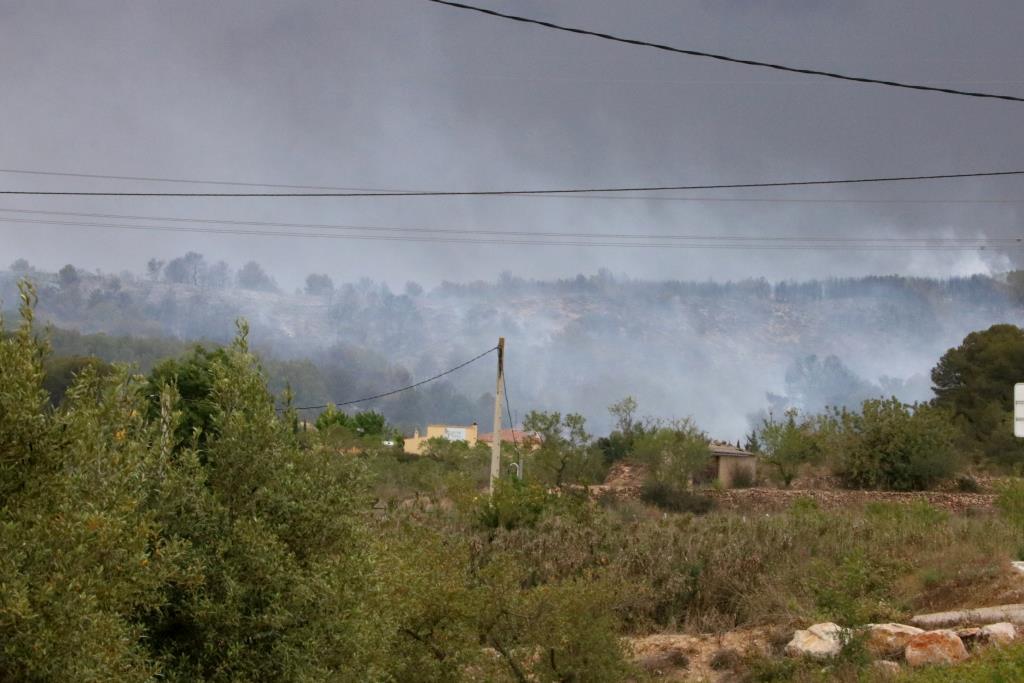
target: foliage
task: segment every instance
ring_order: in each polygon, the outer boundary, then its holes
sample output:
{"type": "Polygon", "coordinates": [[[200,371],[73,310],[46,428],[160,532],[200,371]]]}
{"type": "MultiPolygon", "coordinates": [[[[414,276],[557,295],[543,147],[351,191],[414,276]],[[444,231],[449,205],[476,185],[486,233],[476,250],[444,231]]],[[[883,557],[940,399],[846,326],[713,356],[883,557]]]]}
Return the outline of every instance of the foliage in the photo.
{"type": "MultiPolygon", "coordinates": [[[[103,373],[89,364],[77,373],[57,411],[50,407],[43,382],[47,348],[32,331],[32,289],[25,287],[22,326],[0,342],[0,542],[7,551],[0,556],[0,671],[10,680],[151,681],[381,680],[616,681],[627,675],[611,583],[582,576],[536,582],[533,569],[505,544],[506,535],[532,530],[551,517],[586,521],[583,502],[514,480],[503,480],[484,529],[480,506],[465,518],[413,508],[391,528],[387,518],[370,534],[365,465],[390,458],[341,456],[318,436],[297,438],[289,414],[278,415],[242,324],[236,343],[212,353],[197,352],[169,367],[154,410],[149,397],[159,372],[146,379],[117,366],[103,373]],[[203,441],[179,439],[179,424],[190,416],[177,386],[204,389],[203,441]]],[[[450,468],[452,477],[482,464],[486,448],[467,449],[440,454],[400,464],[450,468]]]]}
{"type": "Polygon", "coordinates": [[[691,419],[687,418],[666,425],[649,429],[637,439],[634,445],[634,458],[648,466],[648,475],[653,481],[682,492],[689,487],[697,475],[706,470],[711,460],[711,453],[707,436],[697,428],[691,419]]]}
{"type": "Polygon", "coordinates": [[[760,449],[762,462],[770,467],[779,481],[788,488],[803,466],[817,461],[821,454],[820,442],[816,437],[814,422],[808,419],[797,422],[798,412],[794,409],[786,410],[785,421],[778,422],[771,416],[763,421],[761,428],[749,439],[760,449]]]}
{"type": "Polygon", "coordinates": [[[524,431],[537,433],[540,442],[539,447],[531,452],[526,469],[528,479],[544,485],[559,487],[570,484],[588,484],[603,480],[607,467],[601,451],[591,448],[591,435],[585,430],[585,418],[577,414],[568,414],[564,416],[558,412],[531,411],[523,418],[524,431]]]}
{"type": "Polygon", "coordinates": [[[262,267],[254,261],[249,261],[239,270],[236,276],[237,283],[240,288],[250,290],[272,292],[277,291],[277,286],[272,277],[266,273],[262,267]]]}
{"type": "Polygon", "coordinates": [[[643,501],[664,510],[683,513],[704,514],[711,510],[713,506],[713,500],[706,496],[662,482],[655,480],[648,480],[643,485],[640,492],[640,496],[643,501]]]}
{"type": "Polygon", "coordinates": [[[955,474],[959,464],[954,444],[956,433],[944,411],[927,405],[906,405],[894,398],[885,400],[872,399],[864,402],[860,413],[837,411],[836,418],[838,425],[836,472],[848,485],[863,488],[882,488],[896,490],[924,490],[955,474]]]}
{"type": "Polygon", "coordinates": [[[311,274],[307,276],[305,283],[305,293],[314,296],[325,296],[331,294],[334,289],[334,284],[332,279],[326,274],[311,274]]]}
{"type": "Polygon", "coordinates": [[[496,481],[493,495],[481,500],[478,518],[480,526],[487,529],[505,528],[503,529],[528,528],[535,526],[546,511],[556,506],[559,501],[558,495],[549,492],[539,485],[526,483],[519,479],[506,477],[496,481]]]}
{"type": "Polygon", "coordinates": [[[150,374],[144,391],[148,401],[148,414],[151,419],[156,419],[162,410],[160,399],[164,386],[173,386],[179,398],[181,415],[175,427],[176,448],[180,449],[192,444],[203,447],[211,437],[215,436],[218,427],[215,417],[218,405],[214,399],[216,365],[228,361],[228,351],[222,348],[209,350],[197,345],[189,354],[180,359],[169,359],[156,366],[150,374]]]}
{"type": "Polygon", "coordinates": [[[45,360],[44,365],[45,375],[43,381],[43,387],[49,395],[51,404],[55,406],[59,405],[68,389],[74,383],[76,376],[88,369],[93,369],[100,375],[112,372],[112,366],[93,356],[51,356],[45,360]]]}
{"type": "Polygon", "coordinates": [[[1024,377],[1024,330],[1010,324],[999,324],[982,331],[972,332],[966,336],[960,346],[948,350],[941,358],[931,374],[935,395],[934,404],[950,411],[963,433],[963,446],[977,458],[984,458],[1004,466],[1010,466],[1019,462],[1024,454],[1024,442],[1012,436],[1012,384],[1024,377]]]}

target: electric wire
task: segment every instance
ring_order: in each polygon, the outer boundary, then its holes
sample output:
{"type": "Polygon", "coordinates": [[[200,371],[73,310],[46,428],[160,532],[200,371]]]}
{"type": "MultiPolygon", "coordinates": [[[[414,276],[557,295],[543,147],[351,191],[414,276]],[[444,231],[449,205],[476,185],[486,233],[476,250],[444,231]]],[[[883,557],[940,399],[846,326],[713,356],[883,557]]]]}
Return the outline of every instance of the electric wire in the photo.
{"type": "Polygon", "coordinates": [[[341,402],[307,406],[293,407],[290,409],[297,410],[303,410],[324,409],[331,405],[335,407],[341,407],[366,402],[383,398],[414,389],[453,373],[467,366],[497,350],[498,346],[494,346],[480,354],[443,372],[410,385],[393,390],[362,398],[341,402]]]}
{"type": "MultiPolygon", "coordinates": [[[[459,244],[588,247],[684,249],[821,250],[833,249],[879,251],[933,251],[994,250],[1024,248],[1024,237],[1004,238],[980,238],[971,243],[961,243],[959,238],[906,238],[897,243],[868,241],[855,243],[833,241],[840,238],[783,238],[801,241],[783,243],[763,242],[780,238],[759,238],[748,236],[729,236],[720,239],[713,236],[681,236],[703,241],[661,242],[599,241],[579,239],[565,240],[458,237],[419,235],[402,235],[315,233],[286,230],[268,230],[155,225],[142,225],[0,217],[0,222],[48,225],[60,227],[115,229],[135,231],[179,232],[218,235],[235,235],[288,238],[303,238],[459,244]],[[929,240],[916,243],[915,239],[929,240]]],[[[889,238],[872,238],[880,241],[889,238]]]]}
{"type": "MultiPolygon", "coordinates": [[[[680,234],[538,231],[504,230],[488,228],[449,228],[445,227],[357,225],[349,224],[295,223],[206,218],[153,216],[4,208],[0,208],[0,213],[10,213],[30,215],[53,215],[67,217],[175,222],[207,225],[216,224],[255,227],[315,229],[347,231],[387,232],[522,237],[629,239],[650,239],[779,242],[795,241],[799,242],[884,243],[1012,243],[1023,242],[1024,238],[1011,236],[966,238],[946,237],[865,237],[742,235],[680,234]]],[[[18,219],[0,217],[1,222],[23,222],[18,219]]],[[[92,227],[109,227],[107,223],[83,224],[92,227]]],[[[71,222],[55,221],[60,226],[71,222]]]]}
{"type": "MultiPolygon", "coordinates": [[[[518,445],[514,421],[511,410],[505,374],[503,371],[502,376],[502,385],[505,401],[506,410],[508,415],[510,428],[512,435],[513,443],[517,449],[518,445]]],[[[500,433],[494,437],[500,439],[500,433]]]]}
{"type": "Polygon", "coordinates": [[[678,185],[545,189],[481,190],[427,190],[372,192],[368,191],[312,192],[164,192],[86,191],[0,190],[0,195],[17,196],[113,197],[222,198],[358,198],[467,197],[523,195],[557,195],[700,190],[773,188],[865,184],[971,178],[1017,176],[1024,175],[1024,170],[1012,170],[924,175],[871,177],[857,178],[678,185]]]}
{"type": "MultiPolygon", "coordinates": [[[[514,198],[566,199],[582,200],[599,199],[650,201],[768,203],[875,204],[985,204],[1024,203],[1024,198],[964,199],[949,198],[943,199],[926,199],[898,198],[892,199],[846,198],[713,197],[709,196],[671,197],[652,195],[631,196],[622,194],[614,195],[584,194],[555,195],[522,193],[503,196],[514,198]]],[[[15,169],[0,169],[0,173],[112,180],[210,185],[277,188],[286,189],[329,190],[381,193],[394,192],[404,194],[418,192],[408,189],[373,188],[265,183],[242,181],[212,180],[84,173],[15,169]]]]}
{"type": "Polygon", "coordinates": [[[977,98],[995,99],[1016,102],[1024,102],[1024,97],[1010,95],[963,90],[850,75],[815,69],[792,67],[774,63],[740,58],[714,53],[677,47],[568,26],[522,16],[509,14],[494,10],[449,0],[427,0],[428,2],[526,24],[535,25],[560,31],[691,56],[706,58],[726,62],[812,76],[818,76],[859,83],[977,98]]]}

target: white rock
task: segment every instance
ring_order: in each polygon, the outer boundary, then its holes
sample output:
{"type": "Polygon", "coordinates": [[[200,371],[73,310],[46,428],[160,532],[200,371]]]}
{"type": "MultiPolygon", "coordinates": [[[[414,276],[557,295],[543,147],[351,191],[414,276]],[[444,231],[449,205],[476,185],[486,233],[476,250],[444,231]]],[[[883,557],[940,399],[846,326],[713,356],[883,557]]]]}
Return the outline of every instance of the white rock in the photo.
{"type": "Polygon", "coordinates": [[[967,658],[968,654],[964,644],[954,631],[946,630],[935,630],[926,632],[913,636],[906,646],[904,654],[908,664],[914,667],[930,665],[951,664],[967,658]]]}
{"type": "Polygon", "coordinates": [[[1009,644],[1016,639],[1016,628],[1013,624],[1006,622],[1002,622],[985,626],[980,629],[979,638],[984,642],[992,644],[1001,645],[1009,644]]]}
{"type": "Polygon", "coordinates": [[[912,637],[924,632],[922,629],[897,623],[887,623],[885,624],[872,624],[867,626],[866,643],[869,650],[877,656],[889,656],[898,654],[902,652],[912,637]]]}
{"type": "Polygon", "coordinates": [[[824,659],[838,655],[842,648],[842,639],[843,628],[834,623],[827,622],[810,626],[807,630],[797,630],[785,649],[786,655],[824,659]]]}

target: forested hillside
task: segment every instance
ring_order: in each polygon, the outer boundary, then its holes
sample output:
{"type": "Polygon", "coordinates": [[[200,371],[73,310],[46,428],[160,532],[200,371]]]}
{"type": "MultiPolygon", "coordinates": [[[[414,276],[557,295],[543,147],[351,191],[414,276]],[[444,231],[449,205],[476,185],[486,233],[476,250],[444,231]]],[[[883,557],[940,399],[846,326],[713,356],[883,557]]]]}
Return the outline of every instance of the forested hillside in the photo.
{"type": "MultiPolygon", "coordinates": [[[[15,280],[27,276],[39,283],[39,317],[59,327],[89,333],[223,343],[231,337],[237,316],[250,321],[254,348],[281,363],[269,367],[273,389],[291,381],[298,404],[355,398],[440,372],[492,346],[501,334],[508,339],[509,389],[519,418],[528,408],[573,409],[586,415],[598,429],[607,427],[604,406],[629,393],[655,415],[691,414],[714,434],[735,439],[747,429],[753,415],[792,406],[818,411],[826,405],[856,405],[866,397],[893,394],[906,401],[931,397],[927,373],[939,355],[971,331],[999,322],[1024,323],[1020,282],[1015,276],[936,279],[885,277],[771,283],[761,280],[722,283],[678,281],[655,282],[617,278],[606,272],[557,281],[527,281],[505,274],[495,282],[444,283],[429,290],[410,282],[399,292],[371,280],[336,285],[327,275],[310,275],[303,290],[284,293],[261,267],[249,263],[236,274],[225,264],[209,264],[197,253],[167,261],[151,260],[145,274],[98,275],[68,265],[58,273],[39,272],[23,261],[0,275],[0,293],[8,309],[15,300],[15,280]]],[[[493,369],[484,365],[465,368],[421,403],[423,394],[377,405],[397,423],[483,420],[489,415],[486,394],[493,391],[493,369]]],[[[86,339],[76,346],[69,337],[67,351],[148,364],[155,358],[123,341],[89,351],[86,339]]]]}

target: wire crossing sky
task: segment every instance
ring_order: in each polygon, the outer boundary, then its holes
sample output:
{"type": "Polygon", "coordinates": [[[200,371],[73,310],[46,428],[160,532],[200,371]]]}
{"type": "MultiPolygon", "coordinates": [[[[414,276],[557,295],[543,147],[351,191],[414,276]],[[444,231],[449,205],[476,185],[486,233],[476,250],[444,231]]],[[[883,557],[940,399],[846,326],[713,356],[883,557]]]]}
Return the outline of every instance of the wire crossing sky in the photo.
{"type": "Polygon", "coordinates": [[[821,70],[793,67],[772,63],[739,58],[720,54],[682,48],[635,39],[631,39],[613,35],[500,12],[489,9],[448,0],[428,0],[426,1],[459,9],[468,10],[495,17],[576,34],[691,56],[706,58],[727,62],[813,76],[818,76],[854,82],[969,97],[995,99],[1016,102],[1024,102],[1024,97],[955,89],[855,76],[821,70]]]}
{"type": "MultiPolygon", "coordinates": [[[[339,407],[357,404],[391,396],[400,393],[411,390],[446,376],[475,362],[497,350],[497,345],[468,360],[438,374],[410,385],[371,396],[357,399],[328,404],[296,407],[291,408],[295,410],[301,410],[324,409],[331,405],[335,407],[339,407]]],[[[283,410],[287,408],[282,408],[278,410],[283,410]]]]}
{"type": "Polygon", "coordinates": [[[674,191],[695,190],[746,189],[873,184],[896,182],[1015,176],[1024,175],[1024,170],[951,173],[927,175],[866,177],[861,178],[764,181],[718,184],[666,185],[615,187],[541,189],[455,190],[427,190],[372,192],[361,191],[357,192],[167,192],[85,191],[0,190],[0,195],[25,196],[117,197],[230,198],[292,198],[457,197],[519,195],[545,195],[674,191]]]}

